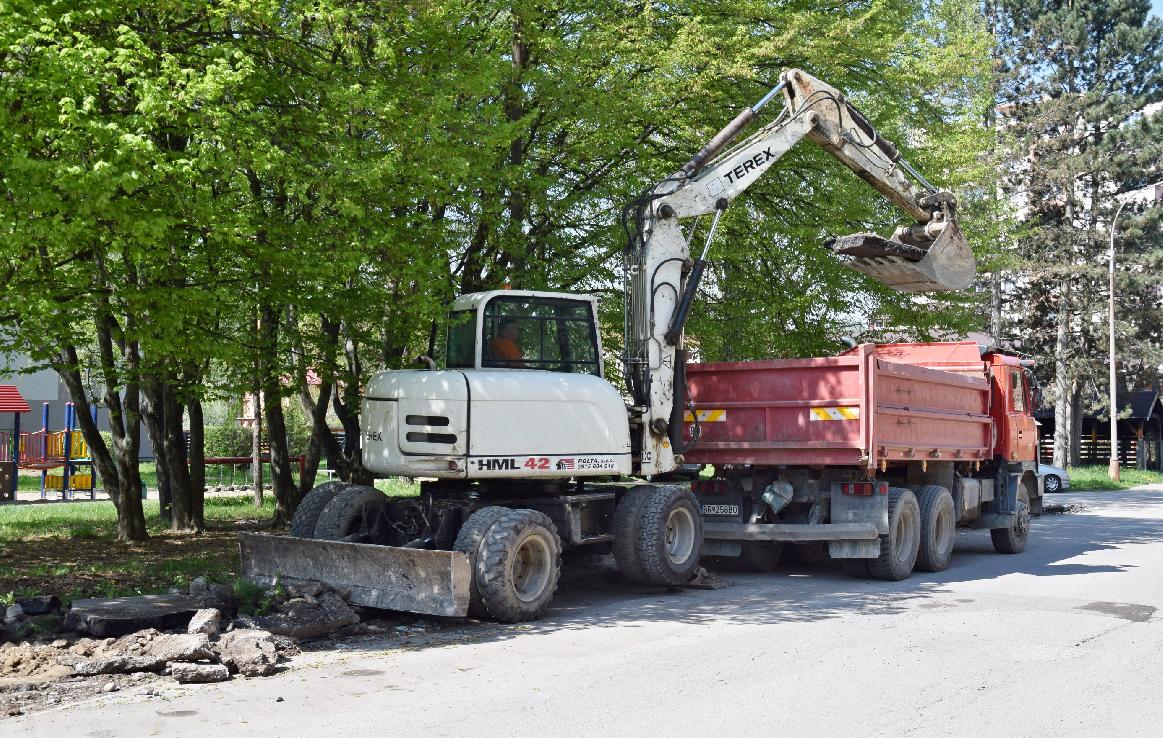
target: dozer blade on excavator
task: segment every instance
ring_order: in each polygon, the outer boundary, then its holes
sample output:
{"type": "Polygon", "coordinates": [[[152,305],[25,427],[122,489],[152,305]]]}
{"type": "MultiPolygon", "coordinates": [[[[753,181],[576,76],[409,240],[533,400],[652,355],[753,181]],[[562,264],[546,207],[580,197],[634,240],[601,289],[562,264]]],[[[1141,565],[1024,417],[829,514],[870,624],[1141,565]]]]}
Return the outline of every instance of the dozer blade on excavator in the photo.
{"type": "Polygon", "coordinates": [[[242,575],[260,584],[270,585],[277,581],[285,583],[314,580],[350,590],[350,601],[357,605],[439,616],[463,617],[468,614],[471,580],[471,573],[468,555],[456,551],[428,550],[248,533],[239,533],[242,575]]]}
{"type": "Polygon", "coordinates": [[[966,289],[973,283],[975,275],[975,260],[973,253],[955,221],[948,221],[928,247],[922,243],[904,243],[902,233],[913,229],[903,229],[891,239],[884,239],[874,234],[855,234],[838,238],[830,244],[834,252],[851,257],[845,263],[851,267],[900,292],[931,292],[966,289]]]}

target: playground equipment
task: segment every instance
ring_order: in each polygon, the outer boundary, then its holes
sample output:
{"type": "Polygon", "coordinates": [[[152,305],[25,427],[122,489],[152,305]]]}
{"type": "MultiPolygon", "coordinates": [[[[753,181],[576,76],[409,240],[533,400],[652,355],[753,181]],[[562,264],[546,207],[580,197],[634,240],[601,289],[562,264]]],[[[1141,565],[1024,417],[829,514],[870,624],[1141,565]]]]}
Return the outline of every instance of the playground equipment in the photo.
{"type": "MultiPolygon", "coordinates": [[[[42,408],[42,428],[35,432],[20,432],[20,414],[30,412],[30,408],[13,385],[0,385],[0,412],[13,412],[14,422],[12,432],[0,432],[0,468],[11,472],[10,484],[5,485],[0,497],[9,500],[16,499],[19,469],[35,469],[41,472],[40,499],[47,499],[48,490],[60,491],[62,499],[69,499],[71,494],[80,491],[87,491],[91,499],[95,499],[95,483],[92,460],[86,443],[80,431],[76,430],[76,410],[73,403],[65,403],[65,430],[48,431],[50,403],[44,402],[42,408]]],[[[96,407],[92,409],[95,421],[96,407]]]]}

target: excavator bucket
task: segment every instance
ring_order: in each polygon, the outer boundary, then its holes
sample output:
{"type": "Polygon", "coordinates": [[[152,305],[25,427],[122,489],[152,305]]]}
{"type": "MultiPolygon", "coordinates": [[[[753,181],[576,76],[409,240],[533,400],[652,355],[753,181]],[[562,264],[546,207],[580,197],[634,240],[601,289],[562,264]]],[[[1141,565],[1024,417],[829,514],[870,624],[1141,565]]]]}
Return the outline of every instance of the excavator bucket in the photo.
{"type": "Polygon", "coordinates": [[[966,289],[973,283],[975,275],[975,261],[972,251],[955,221],[948,221],[928,247],[906,243],[896,237],[890,240],[871,234],[856,234],[838,238],[830,245],[835,252],[851,257],[845,264],[900,292],[931,292],[966,289]]]}
{"type": "Polygon", "coordinates": [[[439,616],[465,617],[468,612],[471,581],[469,558],[462,552],[406,548],[248,533],[239,533],[242,575],[262,585],[310,580],[326,582],[332,586],[350,590],[350,602],[365,606],[439,616]]]}

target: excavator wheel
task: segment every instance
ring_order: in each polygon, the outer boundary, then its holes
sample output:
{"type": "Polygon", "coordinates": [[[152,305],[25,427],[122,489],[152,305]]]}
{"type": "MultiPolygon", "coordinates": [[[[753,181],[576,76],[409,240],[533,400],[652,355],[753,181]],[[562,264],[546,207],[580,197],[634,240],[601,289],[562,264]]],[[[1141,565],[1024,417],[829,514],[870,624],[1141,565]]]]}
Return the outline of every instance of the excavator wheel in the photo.
{"type": "Polygon", "coordinates": [[[646,583],[673,586],[684,584],[694,577],[700,556],[703,536],[700,508],[697,501],[689,489],[683,487],[662,486],[651,488],[640,510],[634,537],[638,561],[646,583]]]}
{"type": "Polygon", "coordinates": [[[499,519],[510,511],[508,507],[488,506],[479,509],[472,513],[464,523],[453,545],[453,550],[468,554],[472,570],[472,582],[470,589],[469,615],[478,619],[487,618],[488,612],[481,598],[476,568],[481,544],[488,532],[499,519]]]}
{"type": "Polygon", "coordinates": [[[331,501],[326,504],[320,512],[311,537],[315,539],[369,543],[384,545],[400,545],[405,543],[394,520],[387,496],[380,491],[368,486],[353,485],[337,492],[331,501]]]}
{"type": "Polygon", "coordinates": [[[337,493],[348,486],[347,482],[337,481],[326,482],[315,487],[301,500],[293,516],[290,531],[291,536],[302,538],[312,538],[317,520],[324,507],[334,498],[337,493]]]}
{"type": "Polygon", "coordinates": [[[553,597],[560,577],[562,544],[552,520],[543,513],[534,510],[518,509],[506,511],[487,531],[481,541],[474,568],[474,579],[481,603],[492,619],[507,623],[521,622],[538,618],[553,597]]]}

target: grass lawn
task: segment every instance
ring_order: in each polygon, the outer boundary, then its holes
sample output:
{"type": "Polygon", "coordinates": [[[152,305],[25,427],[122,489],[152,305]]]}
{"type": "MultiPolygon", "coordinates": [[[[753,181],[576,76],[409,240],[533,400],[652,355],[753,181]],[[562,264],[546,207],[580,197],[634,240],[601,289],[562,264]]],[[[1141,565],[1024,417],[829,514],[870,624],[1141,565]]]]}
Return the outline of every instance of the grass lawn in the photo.
{"type": "MultiPolygon", "coordinates": [[[[56,594],[66,601],[81,597],[153,593],[184,585],[197,576],[230,583],[240,575],[236,532],[268,529],[274,506],[273,498],[268,491],[261,508],[254,507],[251,495],[207,496],[205,503],[206,532],[196,535],[174,533],[163,527],[156,498],[143,501],[150,539],[139,544],[116,543],[116,511],[111,501],[40,502],[0,505],[0,600],[35,594],[56,594]]],[[[376,486],[392,496],[418,495],[419,486],[394,479],[377,481],[376,486]]],[[[157,494],[151,486],[151,498],[157,494]]],[[[316,481],[326,481],[323,474],[316,481]]]]}
{"type": "Polygon", "coordinates": [[[1120,472],[1120,480],[1116,482],[1109,479],[1107,465],[1094,465],[1090,466],[1069,467],[1068,471],[1070,476],[1070,491],[1115,490],[1122,490],[1141,485],[1148,484],[1163,483],[1163,473],[1155,471],[1145,471],[1134,469],[1122,468],[1120,472]]]}

